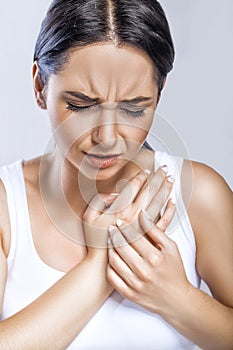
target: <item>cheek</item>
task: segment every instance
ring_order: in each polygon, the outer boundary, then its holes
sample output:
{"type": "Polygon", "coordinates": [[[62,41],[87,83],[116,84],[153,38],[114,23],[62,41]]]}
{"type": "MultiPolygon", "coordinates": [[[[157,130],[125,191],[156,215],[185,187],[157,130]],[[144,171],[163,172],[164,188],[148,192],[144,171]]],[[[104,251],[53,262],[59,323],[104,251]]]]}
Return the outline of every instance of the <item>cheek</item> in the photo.
{"type": "Polygon", "coordinates": [[[60,88],[56,87],[56,83],[52,80],[48,85],[47,94],[46,105],[47,103],[47,110],[49,117],[52,129],[53,131],[69,118],[70,114],[70,113],[67,109],[67,104],[63,98],[61,97],[61,93],[60,88]]]}
{"type": "Polygon", "coordinates": [[[66,120],[66,109],[64,112],[64,106],[61,106],[61,104],[55,101],[50,98],[48,98],[47,101],[47,110],[50,122],[51,128],[53,132],[66,120]]]}
{"type": "Polygon", "coordinates": [[[53,135],[55,141],[60,148],[66,153],[70,150],[74,143],[81,143],[85,137],[89,134],[93,127],[93,118],[86,116],[83,118],[67,110],[65,103],[54,98],[48,99],[47,108],[50,121],[51,128],[53,135]]]}
{"type": "Polygon", "coordinates": [[[58,125],[58,127],[53,131],[55,141],[63,151],[63,152],[67,154],[71,149],[74,146],[76,146],[83,143],[86,139],[90,139],[90,133],[91,125],[88,124],[90,123],[84,122],[75,116],[70,116],[70,117],[66,119],[58,125]]]}
{"type": "Polygon", "coordinates": [[[148,129],[144,127],[134,126],[124,126],[123,130],[122,128],[121,136],[124,140],[124,142],[126,146],[127,151],[126,152],[126,156],[130,159],[135,156],[135,155],[141,147],[144,142],[146,138],[148,133],[148,129]]]}
{"type": "Polygon", "coordinates": [[[129,124],[130,123],[124,123],[120,128],[124,138],[125,139],[131,140],[140,143],[142,143],[147,136],[148,133],[152,124],[153,118],[154,117],[149,118],[145,118],[141,117],[143,118],[135,118],[134,122],[129,124]]]}
{"type": "Polygon", "coordinates": [[[148,133],[145,129],[133,127],[129,128],[125,128],[125,138],[129,140],[136,141],[134,142],[142,143],[143,141],[146,137],[148,133]]]}

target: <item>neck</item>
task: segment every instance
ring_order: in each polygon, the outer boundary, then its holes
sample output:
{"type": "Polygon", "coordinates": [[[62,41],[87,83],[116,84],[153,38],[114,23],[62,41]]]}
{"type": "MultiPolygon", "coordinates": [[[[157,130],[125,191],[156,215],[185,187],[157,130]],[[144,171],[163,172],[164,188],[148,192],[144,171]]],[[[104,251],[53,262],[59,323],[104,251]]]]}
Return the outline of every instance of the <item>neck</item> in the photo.
{"type": "Polygon", "coordinates": [[[63,157],[56,151],[46,157],[44,169],[44,182],[47,182],[47,186],[53,198],[57,198],[59,190],[60,192],[60,198],[63,197],[67,203],[78,216],[81,217],[92,197],[97,193],[104,193],[108,194],[117,192],[119,181],[123,179],[129,179],[138,170],[134,164],[130,162],[125,165],[120,171],[112,176],[108,179],[96,181],[89,178],[82,173],[67,159],[63,157]]]}

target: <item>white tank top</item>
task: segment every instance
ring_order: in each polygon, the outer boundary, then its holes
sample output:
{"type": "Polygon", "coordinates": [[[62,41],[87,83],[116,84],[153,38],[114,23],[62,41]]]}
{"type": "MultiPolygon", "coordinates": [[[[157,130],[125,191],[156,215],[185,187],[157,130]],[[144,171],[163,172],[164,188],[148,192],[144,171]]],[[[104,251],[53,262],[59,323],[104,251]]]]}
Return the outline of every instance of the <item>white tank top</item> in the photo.
{"type": "MultiPolygon", "coordinates": [[[[0,168],[0,175],[6,190],[11,228],[11,245],[8,260],[8,274],[2,310],[1,319],[6,319],[32,302],[65,274],[48,266],[39,257],[34,246],[31,231],[25,185],[22,168],[22,160],[11,165],[0,168]]],[[[159,316],[148,311],[123,297],[115,291],[105,302],[67,349],[72,350],[178,350],[193,350],[195,345],[185,338],[159,316]]],[[[196,249],[194,235],[180,195],[180,170],[182,163],[182,158],[170,156],[166,153],[157,151],[155,155],[156,161],[161,165],[167,164],[170,172],[176,179],[173,194],[177,199],[178,215],[180,215],[179,223],[174,219],[166,233],[177,243],[188,279],[195,287],[200,288],[200,280],[195,268],[196,254],[196,249]]]]}

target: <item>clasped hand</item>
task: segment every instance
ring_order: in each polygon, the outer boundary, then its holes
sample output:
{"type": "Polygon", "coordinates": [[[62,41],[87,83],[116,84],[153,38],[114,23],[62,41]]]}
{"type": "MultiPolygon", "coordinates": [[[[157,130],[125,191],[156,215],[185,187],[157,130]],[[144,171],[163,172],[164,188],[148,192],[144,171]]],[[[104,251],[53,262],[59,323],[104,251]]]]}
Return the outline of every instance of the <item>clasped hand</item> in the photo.
{"type": "Polygon", "coordinates": [[[173,182],[160,167],[156,173],[149,177],[140,172],[126,184],[118,196],[104,195],[94,197],[83,216],[85,233],[90,252],[108,248],[108,261],[106,275],[109,283],[124,297],[151,311],[162,315],[169,303],[173,301],[173,296],[186,288],[188,283],[179,251],[175,242],[167,236],[165,232],[175,214],[175,205],[170,199],[167,203],[164,213],[160,218],[160,213],[168,198],[173,186],[173,182]]]}

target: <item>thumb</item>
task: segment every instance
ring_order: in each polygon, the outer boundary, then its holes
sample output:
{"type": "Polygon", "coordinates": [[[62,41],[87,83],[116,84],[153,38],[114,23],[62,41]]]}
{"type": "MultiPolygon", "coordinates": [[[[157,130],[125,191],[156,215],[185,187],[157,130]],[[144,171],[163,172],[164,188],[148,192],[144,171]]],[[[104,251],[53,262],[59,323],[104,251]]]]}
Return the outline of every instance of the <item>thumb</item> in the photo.
{"type": "Polygon", "coordinates": [[[105,209],[109,208],[114,201],[118,198],[118,194],[116,193],[109,194],[97,193],[91,200],[84,214],[83,219],[88,222],[89,221],[94,221],[102,214],[105,209]]]}

